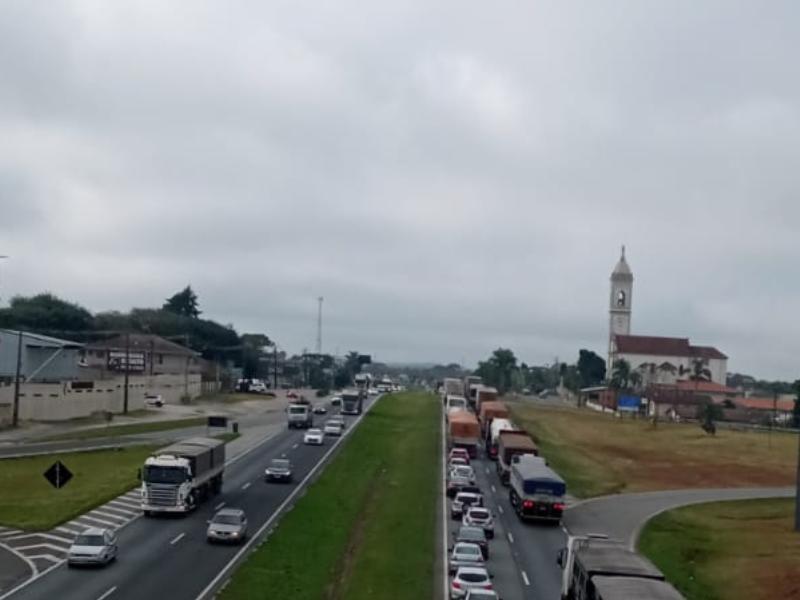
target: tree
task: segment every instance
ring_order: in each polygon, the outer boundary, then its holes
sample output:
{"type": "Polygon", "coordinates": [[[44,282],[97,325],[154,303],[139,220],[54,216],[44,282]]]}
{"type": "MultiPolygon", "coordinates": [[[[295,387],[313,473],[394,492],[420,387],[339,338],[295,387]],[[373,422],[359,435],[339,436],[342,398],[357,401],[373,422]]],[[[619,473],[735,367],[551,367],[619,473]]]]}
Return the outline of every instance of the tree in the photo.
{"type": "Polygon", "coordinates": [[[636,390],[640,390],[643,381],[643,377],[641,373],[637,371],[631,371],[629,378],[630,386],[636,390]]]}
{"type": "Polygon", "coordinates": [[[612,376],[610,382],[610,387],[617,390],[625,389],[629,387],[631,374],[631,368],[629,363],[624,359],[616,359],[612,366],[612,376]]]}
{"type": "Polygon", "coordinates": [[[45,334],[68,337],[75,332],[91,331],[94,327],[94,319],[91,313],[80,305],[63,300],[50,293],[44,293],[29,297],[17,296],[11,299],[9,308],[0,309],[0,327],[24,329],[45,334]]]}
{"type": "Polygon", "coordinates": [[[197,294],[188,286],[167,299],[162,308],[163,310],[192,318],[198,318],[201,313],[199,309],[197,294]]]}
{"type": "Polygon", "coordinates": [[[581,387],[588,387],[596,385],[604,381],[606,374],[606,363],[601,357],[594,352],[586,349],[579,350],[579,357],[577,365],[577,369],[580,376],[580,383],[581,387]]]}
{"type": "Polygon", "coordinates": [[[706,361],[700,358],[695,358],[692,362],[690,380],[697,382],[704,381],[710,381],[712,376],[710,371],[706,365],[706,361]]]}
{"type": "Polygon", "coordinates": [[[711,435],[715,435],[716,431],[715,421],[723,419],[723,411],[722,407],[712,402],[706,402],[698,406],[697,417],[701,424],[702,429],[711,435]]]}
{"type": "Polygon", "coordinates": [[[476,374],[482,377],[484,382],[497,388],[500,394],[504,394],[512,388],[513,373],[517,370],[517,360],[514,354],[510,349],[498,348],[487,361],[480,361],[476,374]]]}

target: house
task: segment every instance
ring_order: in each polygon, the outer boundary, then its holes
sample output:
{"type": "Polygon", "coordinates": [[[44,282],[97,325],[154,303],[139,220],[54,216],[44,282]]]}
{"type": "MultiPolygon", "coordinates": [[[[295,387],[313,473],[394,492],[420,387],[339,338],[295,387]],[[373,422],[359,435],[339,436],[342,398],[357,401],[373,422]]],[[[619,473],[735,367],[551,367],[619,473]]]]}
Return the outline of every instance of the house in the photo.
{"type": "Polygon", "coordinates": [[[4,329],[0,329],[0,380],[8,384],[13,382],[16,375],[18,351],[20,351],[20,373],[24,381],[47,382],[58,382],[64,380],[75,380],[81,378],[80,357],[83,344],[33,333],[4,329]]]}
{"type": "Polygon", "coordinates": [[[108,374],[123,373],[127,370],[129,374],[137,374],[150,376],[172,374],[199,374],[203,370],[199,353],[157,335],[133,333],[86,345],[83,356],[84,364],[88,370],[100,371],[102,377],[108,374]]]}

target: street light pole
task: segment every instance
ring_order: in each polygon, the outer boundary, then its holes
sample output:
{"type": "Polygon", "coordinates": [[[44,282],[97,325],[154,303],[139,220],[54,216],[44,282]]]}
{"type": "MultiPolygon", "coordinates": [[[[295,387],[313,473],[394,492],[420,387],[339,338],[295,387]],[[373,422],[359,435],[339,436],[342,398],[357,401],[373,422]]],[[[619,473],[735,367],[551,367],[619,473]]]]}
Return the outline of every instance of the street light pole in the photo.
{"type": "Polygon", "coordinates": [[[130,333],[126,331],[125,338],[125,353],[124,376],[123,405],[123,414],[128,414],[129,394],[129,382],[130,360],[130,333]]]}
{"type": "Polygon", "coordinates": [[[18,425],[19,413],[20,383],[21,375],[22,342],[23,340],[23,331],[18,331],[17,357],[15,378],[14,397],[12,420],[12,425],[15,429],[18,425]]]}

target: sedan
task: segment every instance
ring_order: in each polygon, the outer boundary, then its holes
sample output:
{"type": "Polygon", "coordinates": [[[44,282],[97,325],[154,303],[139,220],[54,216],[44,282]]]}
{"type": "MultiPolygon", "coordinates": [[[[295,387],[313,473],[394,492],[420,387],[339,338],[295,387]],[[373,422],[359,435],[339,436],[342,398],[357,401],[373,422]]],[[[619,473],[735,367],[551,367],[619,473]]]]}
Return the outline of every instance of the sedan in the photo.
{"type": "Polygon", "coordinates": [[[243,510],[235,508],[223,508],[216,513],[212,519],[208,521],[207,538],[207,542],[216,542],[239,543],[243,542],[247,536],[247,520],[243,510]]]}
{"type": "Polygon", "coordinates": [[[488,509],[483,507],[470,506],[463,517],[462,524],[466,526],[479,527],[483,529],[486,535],[490,539],[494,537],[494,528],[493,515],[488,509]]]}
{"type": "Polygon", "coordinates": [[[68,566],[72,567],[78,565],[106,565],[117,558],[117,541],[114,533],[111,529],[89,528],[76,537],[69,549],[67,558],[68,566]]]}
{"type": "Polygon", "coordinates": [[[465,600],[499,600],[497,593],[493,590],[477,588],[468,590],[465,600]]]}
{"type": "Polygon", "coordinates": [[[147,406],[158,407],[164,407],[164,402],[163,397],[159,394],[151,394],[149,393],[145,395],[145,403],[147,406]]]}
{"type": "Polygon", "coordinates": [[[343,429],[341,423],[334,421],[327,421],[324,427],[324,434],[330,436],[341,436],[343,429]]]}
{"type": "Polygon", "coordinates": [[[311,445],[323,445],[324,441],[324,432],[317,428],[307,430],[304,436],[304,444],[311,445]]]}
{"type": "Polygon", "coordinates": [[[287,459],[278,458],[271,461],[270,466],[265,471],[264,477],[266,482],[292,482],[292,467],[291,462],[287,459]]]}
{"type": "Polygon", "coordinates": [[[313,409],[313,413],[315,414],[322,415],[327,414],[327,408],[323,405],[316,405],[313,409]]]}
{"type": "Polygon", "coordinates": [[[491,577],[486,569],[481,567],[460,567],[451,583],[450,590],[450,594],[451,598],[465,598],[469,591],[475,589],[483,589],[488,590],[492,589],[491,577]]]}
{"type": "Polygon", "coordinates": [[[340,416],[332,416],[329,420],[329,422],[339,423],[340,424],[343,431],[346,427],[346,422],[344,418],[340,416]]]}
{"type": "Polygon", "coordinates": [[[451,504],[450,513],[452,519],[461,520],[465,512],[472,506],[483,506],[483,499],[482,495],[468,492],[459,492],[451,504]]]}
{"type": "Polygon", "coordinates": [[[488,560],[489,556],[489,545],[485,534],[482,528],[467,526],[461,526],[455,536],[454,540],[456,543],[463,542],[475,543],[481,548],[485,560],[488,560]]]}
{"type": "Polygon", "coordinates": [[[464,478],[470,480],[473,484],[475,481],[475,472],[471,466],[460,465],[452,466],[449,472],[451,478],[456,477],[464,478]]]}
{"type": "Polygon", "coordinates": [[[453,458],[458,457],[465,459],[469,465],[470,459],[468,450],[464,448],[460,448],[455,448],[451,449],[450,454],[449,452],[448,460],[452,460],[453,458]]]}
{"type": "Polygon", "coordinates": [[[455,573],[459,567],[465,566],[484,567],[485,563],[481,549],[477,544],[465,542],[455,544],[452,550],[449,561],[449,572],[451,575],[455,573]]]}

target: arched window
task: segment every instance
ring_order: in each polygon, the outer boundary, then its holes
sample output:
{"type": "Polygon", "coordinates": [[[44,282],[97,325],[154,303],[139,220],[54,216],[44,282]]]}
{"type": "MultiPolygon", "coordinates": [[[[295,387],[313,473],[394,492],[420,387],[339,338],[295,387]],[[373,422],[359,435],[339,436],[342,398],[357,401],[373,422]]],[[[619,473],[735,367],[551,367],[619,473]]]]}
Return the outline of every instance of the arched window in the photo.
{"type": "Polygon", "coordinates": [[[617,300],[617,306],[620,307],[625,307],[626,299],[626,295],[624,290],[620,290],[618,291],[617,300]]]}

